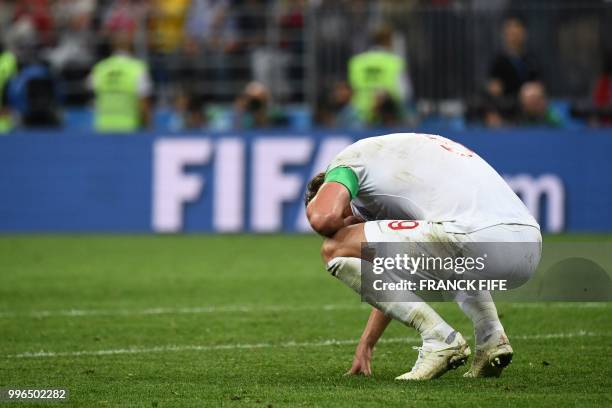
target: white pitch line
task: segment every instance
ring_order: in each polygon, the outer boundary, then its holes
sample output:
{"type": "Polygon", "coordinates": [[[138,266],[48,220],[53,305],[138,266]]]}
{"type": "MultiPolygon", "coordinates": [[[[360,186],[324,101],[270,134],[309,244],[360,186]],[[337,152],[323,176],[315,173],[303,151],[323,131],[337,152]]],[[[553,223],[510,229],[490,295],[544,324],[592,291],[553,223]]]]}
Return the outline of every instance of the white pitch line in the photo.
{"type": "Polygon", "coordinates": [[[34,318],[55,317],[76,317],[99,316],[126,316],[149,315],[180,314],[199,314],[222,313],[238,313],[271,312],[316,311],[347,310],[355,310],[368,308],[369,306],[365,304],[358,304],[354,305],[344,304],[330,304],[313,306],[304,305],[300,306],[280,305],[243,305],[221,306],[187,307],[176,308],[160,307],[141,309],[78,309],[56,310],[45,310],[21,312],[10,311],[0,312],[0,318],[30,317],[34,318]]]}
{"type": "MultiPolygon", "coordinates": [[[[573,302],[570,301],[566,302],[557,303],[539,302],[535,303],[525,302],[526,303],[513,302],[510,306],[511,308],[522,309],[531,309],[529,308],[540,309],[552,308],[561,309],[571,308],[582,309],[590,309],[607,308],[612,305],[610,302],[573,302]]],[[[497,302],[501,305],[504,306],[504,302],[497,302]]]]}
{"type": "MultiPolygon", "coordinates": [[[[134,347],[118,349],[98,350],[90,350],[59,352],[44,351],[32,352],[26,352],[4,356],[8,359],[65,357],[99,356],[130,354],[140,354],[195,351],[215,351],[248,349],[246,350],[269,348],[296,348],[319,347],[341,345],[354,345],[358,343],[358,339],[339,340],[331,339],[312,342],[300,342],[292,341],[280,343],[263,343],[241,344],[195,345],[172,345],[149,347],[134,347]]],[[[511,336],[511,340],[537,340],[560,339],[583,337],[612,337],[612,333],[597,333],[581,330],[576,332],[522,335],[511,336]]],[[[393,338],[381,339],[379,343],[411,343],[418,344],[422,339],[415,337],[397,337],[393,338]]]]}
{"type": "MultiPolygon", "coordinates": [[[[141,309],[76,309],[25,311],[21,312],[15,311],[0,312],[0,318],[30,317],[31,318],[64,317],[111,316],[138,316],[176,314],[196,314],[231,313],[279,312],[310,311],[355,310],[370,308],[366,303],[359,304],[334,304],[309,306],[305,305],[300,306],[280,305],[243,305],[221,306],[186,307],[173,308],[169,307],[160,307],[141,309]]],[[[535,309],[558,308],[575,308],[579,309],[586,308],[607,308],[611,304],[603,302],[599,303],[591,302],[587,303],[570,302],[566,303],[513,303],[509,307],[502,303],[500,307],[535,309]]]]}

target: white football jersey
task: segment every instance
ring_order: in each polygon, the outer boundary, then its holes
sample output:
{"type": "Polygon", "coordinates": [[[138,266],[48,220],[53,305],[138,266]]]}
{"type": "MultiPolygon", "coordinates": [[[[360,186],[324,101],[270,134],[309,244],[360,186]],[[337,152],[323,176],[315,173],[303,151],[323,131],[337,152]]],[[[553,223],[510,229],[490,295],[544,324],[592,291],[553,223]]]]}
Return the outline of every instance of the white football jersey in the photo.
{"type": "Polygon", "coordinates": [[[523,203],[502,178],[486,161],[462,145],[437,135],[398,133],[363,139],[349,146],[336,156],[327,171],[340,166],[351,168],[358,177],[359,191],[351,203],[354,212],[367,220],[401,219],[412,220],[421,220],[444,223],[446,232],[468,233],[494,225],[505,224],[515,224],[539,226],[523,203]]]}

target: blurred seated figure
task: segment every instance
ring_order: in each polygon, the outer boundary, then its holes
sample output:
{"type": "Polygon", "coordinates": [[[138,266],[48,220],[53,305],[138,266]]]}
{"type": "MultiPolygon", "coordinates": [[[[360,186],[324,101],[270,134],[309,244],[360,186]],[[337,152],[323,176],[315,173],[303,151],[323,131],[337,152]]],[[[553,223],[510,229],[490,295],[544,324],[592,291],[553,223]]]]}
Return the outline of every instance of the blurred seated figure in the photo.
{"type": "Polygon", "coordinates": [[[512,98],[498,97],[494,96],[485,89],[482,89],[476,96],[467,102],[467,106],[466,119],[471,122],[475,122],[490,128],[498,128],[503,126],[507,123],[512,121],[517,116],[519,109],[517,101],[512,98]]]}
{"type": "Polygon", "coordinates": [[[503,49],[491,62],[489,70],[489,82],[487,87],[489,94],[495,97],[506,97],[515,98],[517,95],[522,85],[526,82],[538,80],[540,75],[534,58],[528,53],[526,48],[527,36],[527,31],[524,23],[518,16],[510,16],[504,21],[502,31],[503,49]]]}
{"type": "Polygon", "coordinates": [[[380,91],[376,93],[373,111],[372,125],[383,128],[392,128],[401,126],[403,123],[403,112],[401,106],[389,92],[385,91],[380,91]]]}
{"type": "Polygon", "coordinates": [[[275,107],[271,106],[270,93],[266,86],[262,83],[253,81],[248,84],[242,94],[238,96],[234,104],[234,127],[238,129],[253,129],[275,127],[287,125],[287,118],[275,107]]]}
{"type": "Polygon", "coordinates": [[[95,65],[90,76],[90,86],[93,91],[95,100],[95,129],[100,132],[133,132],[149,125],[151,114],[150,97],[152,93],[152,84],[149,76],[147,64],[131,55],[133,40],[133,32],[127,29],[112,34],[113,54],[95,65]]]}
{"type": "Polygon", "coordinates": [[[346,81],[340,81],[334,84],[331,91],[322,104],[322,108],[320,112],[320,118],[319,122],[326,127],[331,127],[349,129],[360,129],[363,125],[356,111],[351,103],[352,95],[352,90],[346,81]]]}
{"type": "Polygon", "coordinates": [[[483,111],[483,121],[485,126],[491,128],[501,128],[504,124],[504,120],[502,116],[498,110],[492,108],[488,108],[483,111]]]}
{"type": "Polygon", "coordinates": [[[371,124],[374,120],[376,96],[379,91],[387,92],[399,107],[403,106],[404,102],[411,97],[411,85],[407,72],[404,60],[391,50],[392,40],[392,30],[388,27],[382,27],[374,33],[372,40],[373,46],[370,50],[353,56],[349,62],[349,81],[353,91],[352,103],[361,120],[365,123],[371,124]]]}
{"type": "Polygon", "coordinates": [[[176,96],[174,106],[174,114],[171,123],[171,129],[175,131],[190,130],[201,130],[205,128],[208,121],[205,113],[206,109],[205,99],[202,96],[184,89],[176,96]]]}
{"type": "Polygon", "coordinates": [[[542,83],[536,81],[524,83],[520,90],[519,98],[521,110],[518,119],[518,125],[535,126],[542,126],[561,127],[562,123],[560,117],[549,106],[545,89],[542,83]]]}

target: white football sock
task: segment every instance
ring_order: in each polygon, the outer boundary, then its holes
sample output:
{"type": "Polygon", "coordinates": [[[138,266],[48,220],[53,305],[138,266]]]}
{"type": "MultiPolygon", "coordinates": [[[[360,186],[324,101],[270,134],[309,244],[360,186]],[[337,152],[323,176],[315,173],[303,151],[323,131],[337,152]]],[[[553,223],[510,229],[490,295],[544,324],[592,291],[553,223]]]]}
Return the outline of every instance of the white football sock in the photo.
{"type": "Polygon", "coordinates": [[[499,319],[496,307],[490,294],[488,291],[474,292],[476,293],[460,292],[456,294],[455,299],[462,310],[472,321],[474,327],[476,346],[483,345],[492,338],[496,332],[504,332],[504,329],[499,319]]]}
{"type": "MultiPolygon", "coordinates": [[[[379,302],[372,299],[365,299],[372,305],[394,319],[416,329],[420,334],[423,340],[423,343],[435,348],[440,348],[454,340],[456,331],[441,318],[438,313],[414,293],[406,292],[415,300],[410,302],[379,302]]],[[[356,292],[361,294],[361,259],[350,257],[337,257],[328,262],[327,268],[330,273],[356,292]]]]}

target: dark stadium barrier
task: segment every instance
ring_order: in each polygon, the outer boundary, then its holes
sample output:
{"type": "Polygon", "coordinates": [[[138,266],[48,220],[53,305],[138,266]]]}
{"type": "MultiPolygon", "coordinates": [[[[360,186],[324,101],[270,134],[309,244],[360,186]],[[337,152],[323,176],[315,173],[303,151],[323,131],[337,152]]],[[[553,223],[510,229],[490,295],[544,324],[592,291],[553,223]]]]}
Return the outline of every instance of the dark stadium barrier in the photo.
{"type": "MultiPolygon", "coordinates": [[[[23,133],[0,138],[0,232],[300,232],[309,230],[304,218],[302,196],[307,181],[312,174],[325,168],[331,157],[354,139],[373,135],[359,132],[322,132],[296,133],[264,131],[247,133],[162,135],[142,134],[112,136],[108,135],[49,133],[23,133]]],[[[477,130],[468,132],[444,132],[444,135],[464,144],[487,160],[503,175],[548,232],[575,231],[612,231],[612,225],[612,132],[600,130],[578,131],[519,130],[495,131],[477,130]]]]}

